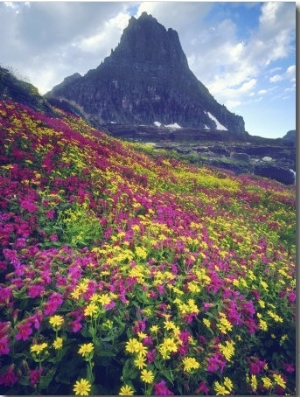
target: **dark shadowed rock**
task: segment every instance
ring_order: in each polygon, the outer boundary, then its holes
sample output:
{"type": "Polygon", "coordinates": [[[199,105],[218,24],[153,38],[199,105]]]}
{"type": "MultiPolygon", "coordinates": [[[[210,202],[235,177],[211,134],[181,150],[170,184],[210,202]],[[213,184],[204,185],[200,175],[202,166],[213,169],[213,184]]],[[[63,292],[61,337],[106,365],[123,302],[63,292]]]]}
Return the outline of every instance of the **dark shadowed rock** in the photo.
{"type": "Polygon", "coordinates": [[[177,123],[182,127],[197,128],[205,130],[207,134],[222,128],[214,121],[214,117],[228,131],[221,131],[225,134],[235,134],[241,136],[247,136],[245,129],[243,118],[232,113],[223,105],[219,104],[213,97],[208,90],[195,76],[189,68],[187,59],[182,49],[177,32],[172,29],[167,29],[159,23],[150,15],[144,13],[137,19],[131,17],[128,27],[124,30],[119,44],[103,62],[95,69],[90,71],[83,77],[77,74],[65,79],[63,83],[55,87],[48,93],[46,97],[58,97],[73,101],[80,105],[93,123],[98,127],[104,124],[111,123],[138,125],[142,124],[151,125],[157,122],[167,125],[177,123]]]}
{"type": "Polygon", "coordinates": [[[277,180],[278,181],[287,185],[294,184],[295,178],[293,171],[284,168],[271,165],[256,165],[254,168],[254,174],[260,176],[277,180]]]}

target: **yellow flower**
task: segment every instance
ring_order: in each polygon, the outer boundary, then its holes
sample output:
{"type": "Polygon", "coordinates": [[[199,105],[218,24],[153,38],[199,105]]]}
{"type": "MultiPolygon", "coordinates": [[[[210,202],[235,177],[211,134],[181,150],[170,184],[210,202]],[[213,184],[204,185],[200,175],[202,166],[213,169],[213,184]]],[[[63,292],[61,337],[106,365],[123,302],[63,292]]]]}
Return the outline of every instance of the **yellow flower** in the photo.
{"type": "Polygon", "coordinates": [[[220,319],[217,325],[217,327],[222,333],[226,334],[227,332],[232,330],[232,326],[231,324],[226,317],[227,316],[223,313],[220,313],[220,319]]]}
{"type": "Polygon", "coordinates": [[[108,294],[102,294],[104,295],[100,295],[98,299],[98,302],[102,304],[103,305],[107,305],[111,303],[111,299],[108,294]]]}
{"type": "Polygon", "coordinates": [[[209,319],[204,318],[203,321],[204,325],[209,328],[210,328],[210,324],[211,324],[209,319]]]}
{"type": "Polygon", "coordinates": [[[268,326],[266,322],[267,321],[265,321],[261,319],[259,321],[259,328],[264,331],[267,331],[268,330],[268,326]]]}
{"type": "Polygon", "coordinates": [[[231,392],[233,389],[233,384],[231,380],[227,377],[224,377],[224,387],[225,385],[227,389],[231,392]]]}
{"type": "Polygon", "coordinates": [[[158,332],[159,328],[157,325],[153,325],[152,327],[151,325],[150,331],[154,333],[158,332]]]}
{"type": "Polygon", "coordinates": [[[220,348],[221,353],[222,353],[227,361],[230,361],[235,352],[234,343],[233,341],[229,342],[230,341],[225,341],[225,345],[220,344],[219,346],[220,348]]]}
{"type": "Polygon", "coordinates": [[[252,373],[251,377],[251,381],[250,381],[252,389],[254,390],[252,391],[256,391],[257,389],[257,379],[256,375],[253,375],[252,373]]]}
{"type": "Polygon", "coordinates": [[[55,316],[52,316],[49,320],[50,325],[56,330],[59,330],[64,322],[64,318],[62,316],[58,315],[53,315],[55,316]]]}
{"type": "Polygon", "coordinates": [[[30,347],[30,351],[35,354],[38,355],[49,346],[48,345],[45,341],[44,343],[40,344],[35,344],[30,347]]]}
{"type": "Polygon", "coordinates": [[[128,396],[129,396],[134,394],[134,392],[130,386],[126,385],[122,386],[120,390],[119,395],[128,396]]]}
{"type": "Polygon", "coordinates": [[[281,386],[283,388],[287,387],[286,386],[286,384],[284,380],[280,374],[273,374],[274,381],[275,381],[277,385],[281,386]]]}
{"type": "Polygon", "coordinates": [[[226,395],[230,394],[230,391],[226,389],[226,387],[222,385],[218,382],[215,382],[214,386],[215,392],[216,390],[216,395],[226,395]]]}
{"type": "Polygon", "coordinates": [[[147,371],[145,368],[141,373],[141,380],[145,382],[145,383],[149,383],[149,384],[153,382],[154,378],[153,372],[151,370],[147,371]]]}
{"type": "Polygon", "coordinates": [[[268,389],[270,389],[272,386],[272,381],[266,376],[261,378],[263,382],[263,386],[268,389]]]}
{"type": "Polygon", "coordinates": [[[194,359],[196,358],[190,357],[186,357],[185,359],[184,357],[183,363],[184,367],[184,371],[188,372],[192,372],[191,371],[199,368],[200,366],[200,364],[194,359]]]}
{"type": "Polygon", "coordinates": [[[136,339],[132,338],[127,342],[126,343],[125,350],[129,353],[138,353],[141,343],[136,339]]]}
{"type": "Polygon", "coordinates": [[[146,365],[145,361],[145,357],[142,356],[144,355],[139,355],[137,359],[134,360],[135,365],[140,369],[144,368],[146,365]]]}
{"type": "Polygon", "coordinates": [[[89,353],[92,353],[94,349],[94,345],[91,343],[88,343],[81,345],[80,350],[79,348],[78,353],[82,355],[85,359],[86,358],[91,354],[89,353]]]}
{"type": "Polygon", "coordinates": [[[63,344],[63,338],[59,337],[57,337],[53,343],[53,346],[55,350],[61,349],[63,344]]]}
{"type": "Polygon", "coordinates": [[[98,306],[94,303],[90,303],[85,309],[84,311],[84,315],[87,316],[91,316],[91,317],[96,314],[98,310],[98,306]]]}
{"type": "Polygon", "coordinates": [[[74,384],[73,390],[76,396],[77,395],[85,396],[89,395],[89,393],[91,389],[91,385],[89,381],[85,379],[81,379],[78,381],[76,381],[75,386],[74,384]]]}

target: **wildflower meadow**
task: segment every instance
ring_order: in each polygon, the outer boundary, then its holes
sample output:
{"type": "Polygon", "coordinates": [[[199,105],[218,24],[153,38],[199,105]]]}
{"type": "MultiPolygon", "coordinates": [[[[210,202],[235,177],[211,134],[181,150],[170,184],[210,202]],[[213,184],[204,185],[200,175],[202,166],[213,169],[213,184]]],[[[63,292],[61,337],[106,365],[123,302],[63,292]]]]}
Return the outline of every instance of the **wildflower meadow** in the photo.
{"type": "Polygon", "coordinates": [[[294,395],[296,387],[296,240],[296,186],[285,186],[275,181],[246,175],[237,176],[217,168],[199,167],[143,144],[122,142],[89,126],[82,119],[62,112],[52,119],[14,102],[0,102],[0,389],[2,394],[25,395],[37,394],[112,395],[294,395]]]}

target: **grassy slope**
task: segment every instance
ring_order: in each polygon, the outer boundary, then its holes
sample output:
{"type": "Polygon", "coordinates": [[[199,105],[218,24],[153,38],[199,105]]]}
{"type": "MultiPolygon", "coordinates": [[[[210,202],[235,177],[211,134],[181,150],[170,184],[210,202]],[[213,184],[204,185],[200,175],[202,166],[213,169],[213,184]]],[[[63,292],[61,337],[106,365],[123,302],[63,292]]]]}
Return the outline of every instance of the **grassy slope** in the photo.
{"type": "Polygon", "coordinates": [[[67,394],[79,391],[74,385],[81,377],[92,385],[86,392],[97,394],[118,394],[121,387],[127,386],[138,394],[162,394],[170,390],[176,394],[210,393],[263,394],[293,392],[295,387],[295,215],[295,187],[286,187],[274,181],[246,176],[236,177],[222,170],[195,167],[133,144],[123,143],[89,127],[80,119],[61,113],[62,119],[49,118],[16,103],[0,103],[0,209],[0,234],[2,248],[0,254],[0,361],[0,384],[6,394],[67,394]],[[86,356],[77,352],[84,343],[93,343],[93,350],[86,356]]]}

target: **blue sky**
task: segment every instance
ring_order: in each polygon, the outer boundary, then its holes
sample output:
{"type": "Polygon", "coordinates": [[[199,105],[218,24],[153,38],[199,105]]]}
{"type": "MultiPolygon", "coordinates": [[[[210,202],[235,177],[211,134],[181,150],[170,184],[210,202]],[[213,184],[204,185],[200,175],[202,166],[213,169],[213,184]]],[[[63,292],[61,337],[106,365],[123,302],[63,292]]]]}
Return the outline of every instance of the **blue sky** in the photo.
{"type": "Polygon", "coordinates": [[[145,10],[167,28],[173,28],[178,32],[182,47],[187,57],[190,68],[197,77],[209,90],[218,102],[225,105],[228,109],[244,118],[246,129],[250,134],[273,138],[282,137],[287,131],[296,127],[296,65],[295,25],[296,19],[296,2],[175,2],[165,1],[143,2],[1,2],[0,3],[0,36],[5,44],[0,46],[0,65],[11,69],[17,75],[34,84],[43,95],[66,77],[76,72],[84,74],[89,70],[97,67],[118,43],[131,15],[137,17],[145,10]]]}

